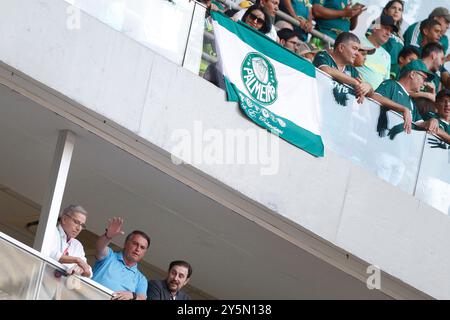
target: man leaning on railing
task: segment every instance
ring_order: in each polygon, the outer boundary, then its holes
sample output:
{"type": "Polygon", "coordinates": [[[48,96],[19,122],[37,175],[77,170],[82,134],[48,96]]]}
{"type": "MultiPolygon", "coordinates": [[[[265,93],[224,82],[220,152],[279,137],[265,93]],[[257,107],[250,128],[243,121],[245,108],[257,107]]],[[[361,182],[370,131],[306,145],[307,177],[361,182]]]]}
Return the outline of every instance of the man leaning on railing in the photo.
{"type": "Polygon", "coordinates": [[[125,234],[122,228],[124,220],[118,216],[108,220],[108,224],[104,234],[99,237],[96,243],[96,262],[93,269],[94,274],[93,280],[114,291],[113,296],[113,300],[145,300],[148,285],[146,277],[138,270],[138,264],[144,256],[147,251],[150,244],[150,238],[144,232],[137,230],[130,233],[126,238],[123,251],[115,252],[108,246],[114,237],[125,234]]]}
{"type": "Polygon", "coordinates": [[[437,94],[436,99],[435,106],[437,113],[431,111],[424,115],[423,119],[427,120],[431,118],[436,118],[439,122],[439,129],[437,135],[444,141],[448,144],[450,144],[450,89],[443,89],[437,94]]]}
{"type": "MultiPolygon", "coordinates": [[[[395,126],[389,130],[389,135],[392,140],[399,133],[403,131],[410,133],[413,127],[412,122],[417,126],[430,132],[437,134],[439,126],[438,120],[433,118],[425,121],[424,122],[418,111],[408,92],[417,92],[423,85],[425,81],[433,78],[433,75],[421,60],[414,60],[407,64],[401,71],[399,81],[389,79],[383,82],[376,90],[376,94],[374,94],[374,99],[384,106],[397,112],[403,113],[404,120],[404,124],[395,126]]],[[[387,123],[379,124],[378,131],[387,130],[387,123]]]]}
{"type": "Polygon", "coordinates": [[[43,253],[47,255],[65,266],[68,274],[74,274],[88,277],[92,277],[92,269],[87,263],[83,246],[76,238],[82,230],[86,228],[85,225],[87,217],[87,211],[82,207],[78,205],[70,205],[65,208],[58,219],[58,223],[54,230],[53,239],[49,248],[45,249],[43,253]]]}
{"type": "Polygon", "coordinates": [[[316,67],[330,75],[336,81],[334,90],[342,84],[346,84],[353,87],[355,91],[355,95],[358,99],[358,103],[362,103],[365,96],[369,95],[374,89],[366,82],[362,81],[358,71],[353,66],[354,61],[360,47],[360,41],[357,36],[349,32],[343,32],[337,37],[333,51],[328,52],[324,50],[316,54],[313,63],[316,67]]]}

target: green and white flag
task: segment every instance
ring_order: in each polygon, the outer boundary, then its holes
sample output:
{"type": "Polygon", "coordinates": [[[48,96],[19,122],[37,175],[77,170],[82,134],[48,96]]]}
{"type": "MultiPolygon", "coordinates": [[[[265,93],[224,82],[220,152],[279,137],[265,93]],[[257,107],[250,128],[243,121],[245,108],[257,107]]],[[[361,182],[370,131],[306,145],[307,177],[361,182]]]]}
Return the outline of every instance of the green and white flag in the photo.
{"type": "Polygon", "coordinates": [[[323,156],[324,148],[320,133],[319,118],[319,103],[315,78],[316,71],[313,65],[245,24],[241,22],[235,22],[218,12],[211,12],[213,20],[216,47],[227,87],[228,101],[238,101],[241,108],[248,117],[261,126],[296,146],[315,156],[323,156]]]}

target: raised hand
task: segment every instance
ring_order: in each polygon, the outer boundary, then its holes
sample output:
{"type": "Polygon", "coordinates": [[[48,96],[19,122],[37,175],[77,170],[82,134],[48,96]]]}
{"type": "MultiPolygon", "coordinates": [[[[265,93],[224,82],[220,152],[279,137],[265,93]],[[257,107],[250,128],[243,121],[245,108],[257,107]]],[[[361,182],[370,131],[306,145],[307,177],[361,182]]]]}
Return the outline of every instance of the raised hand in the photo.
{"type": "Polygon", "coordinates": [[[118,235],[123,235],[124,233],[123,229],[122,231],[123,222],[124,222],[123,218],[119,217],[114,217],[110,219],[108,219],[108,220],[106,236],[110,239],[118,235]]]}

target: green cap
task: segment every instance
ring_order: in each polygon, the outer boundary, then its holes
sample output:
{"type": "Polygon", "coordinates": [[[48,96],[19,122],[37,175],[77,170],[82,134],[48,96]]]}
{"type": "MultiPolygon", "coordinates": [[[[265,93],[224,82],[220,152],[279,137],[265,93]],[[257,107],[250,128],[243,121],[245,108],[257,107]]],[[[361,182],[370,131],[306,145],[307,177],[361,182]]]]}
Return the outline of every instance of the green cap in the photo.
{"type": "Polygon", "coordinates": [[[404,74],[410,71],[419,71],[423,72],[428,75],[427,80],[428,82],[432,81],[435,77],[433,73],[432,74],[422,60],[418,59],[410,62],[401,69],[399,78],[402,78],[404,74]]]}

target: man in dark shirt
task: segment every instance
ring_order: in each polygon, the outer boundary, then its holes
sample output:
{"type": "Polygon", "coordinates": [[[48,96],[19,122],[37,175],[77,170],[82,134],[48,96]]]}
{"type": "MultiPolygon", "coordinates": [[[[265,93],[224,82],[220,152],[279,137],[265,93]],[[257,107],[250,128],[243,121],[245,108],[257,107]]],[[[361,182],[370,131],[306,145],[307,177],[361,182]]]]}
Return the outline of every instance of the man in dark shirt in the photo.
{"type": "Polygon", "coordinates": [[[408,133],[410,133],[413,121],[416,126],[436,134],[438,130],[438,121],[435,119],[430,119],[424,122],[415,104],[411,98],[409,92],[417,92],[423,85],[426,80],[431,80],[434,76],[428,69],[426,65],[420,60],[414,60],[402,68],[399,81],[389,79],[384,81],[376,90],[373,98],[387,108],[403,114],[404,124],[396,126],[390,129],[390,134],[391,139],[404,130],[408,133]]]}
{"type": "Polygon", "coordinates": [[[433,118],[437,119],[439,122],[439,129],[437,134],[440,138],[448,144],[450,144],[450,90],[446,89],[442,89],[437,95],[435,104],[437,113],[433,112],[429,112],[422,117],[426,120],[433,118]]]}
{"type": "Polygon", "coordinates": [[[190,300],[189,296],[181,290],[188,282],[192,274],[192,267],[188,262],[179,260],[171,262],[169,266],[167,279],[161,280],[150,280],[148,284],[147,300],[190,300]]]}
{"type": "Polygon", "coordinates": [[[359,38],[355,35],[349,32],[342,32],[336,39],[333,51],[322,51],[317,53],[313,61],[314,66],[330,75],[334,80],[333,84],[336,91],[343,92],[348,92],[348,88],[344,84],[351,86],[354,90],[354,95],[358,98],[358,102],[362,104],[364,96],[368,95],[373,92],[373,88],[366,82],[362,81],[358,72],[353,66],[353,64],[358,53],[358,51],[361,47],[359,38]]]}

